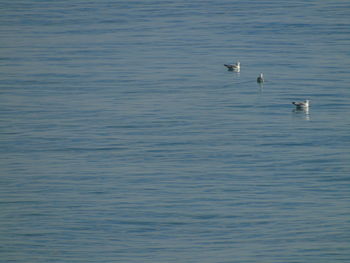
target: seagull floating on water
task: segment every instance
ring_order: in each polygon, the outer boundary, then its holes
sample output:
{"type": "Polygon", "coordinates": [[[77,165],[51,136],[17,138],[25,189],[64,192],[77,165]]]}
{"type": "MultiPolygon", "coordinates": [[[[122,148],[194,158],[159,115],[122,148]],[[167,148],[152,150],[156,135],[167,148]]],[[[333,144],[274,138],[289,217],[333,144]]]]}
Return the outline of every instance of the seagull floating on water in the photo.
{"type": "Polygon", "coordinates": [[[309,105],[309,100],[305,100],[304,102],[293,102],[291,103],[295,105],[297,109],[308,109],[309,105]]]}
{"type": "Polygon", "coordinates": [[[258,84],[259,83],[263,83],[264,81],[263,73],[260,73],[260,74],[257,79],[258,84]]]}
{"type": "Polygon", "coordinates": [[[228,68],[229,71],[234,71],[232,70],[239,71],[240,71],[240,62],[238,61],[234,64],[224,64],[224,66],[228,68]]]}

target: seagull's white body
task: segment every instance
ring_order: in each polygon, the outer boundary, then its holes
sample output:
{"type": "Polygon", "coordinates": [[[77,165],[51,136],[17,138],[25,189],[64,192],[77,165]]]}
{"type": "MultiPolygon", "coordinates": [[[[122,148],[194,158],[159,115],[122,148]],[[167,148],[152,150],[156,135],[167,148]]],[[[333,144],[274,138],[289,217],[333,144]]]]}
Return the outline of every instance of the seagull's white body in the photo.
{"type": "Polygon", "coordinates": [[[260,73],[260,74],[257,79],[258,84],[259,83],[263,83],[264,81],[263,73],[260,73]]]}
{"type": "Polygon", "coordinates": [[[229,69],[227,70],[234,71],[232,70],[239,71],[240,69],[240,62],[238,61],[234,64],[225,64],[223,65],[229,69]]]}
{"type": "Polygon", "coordinates": [[[309,100],[305,100],[304,102],[292,102],[292,104],[294,104],[297,108],[304,109],[305,109],[309,108],[309,100]]]}

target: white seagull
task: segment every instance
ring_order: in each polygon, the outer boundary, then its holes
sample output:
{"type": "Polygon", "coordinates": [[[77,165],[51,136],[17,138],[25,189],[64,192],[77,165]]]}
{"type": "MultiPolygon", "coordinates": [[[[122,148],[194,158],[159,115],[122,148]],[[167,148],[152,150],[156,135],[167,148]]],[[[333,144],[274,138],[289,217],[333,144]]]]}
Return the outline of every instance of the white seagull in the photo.
{"type": "Polygon", "coordinates": [[[264,81],[263,73],[260,73],[260,74],[257,79],[258,84],[259,83],[263,83],[264,81]]]}
{"type": "Polygon", "coordinates": [[[305,100],[304,102],[293,102],[291,103],[295,105],[297,109],[308,109],[309,107],[309,100],[305,100]]]}
{"type": "Polygon", "coordinates": [[[239,71],[240,71],[240,62],[238,61],[234,64],[224,64],[224,66],[228,68],[229,71],[234,71],[232,70],[239,71]]]}

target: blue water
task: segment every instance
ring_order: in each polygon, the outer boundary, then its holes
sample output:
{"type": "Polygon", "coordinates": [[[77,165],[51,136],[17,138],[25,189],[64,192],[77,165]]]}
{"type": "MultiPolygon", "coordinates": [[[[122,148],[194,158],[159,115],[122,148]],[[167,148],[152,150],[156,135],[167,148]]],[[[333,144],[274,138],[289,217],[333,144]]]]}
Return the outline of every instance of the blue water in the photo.
{"type": "Polygon", "coordinates": [[[197,1],[121,0],[81,1],[2,0],[0,4],[0,228],[0,262],[40,263],[45,262],[153,262],[249,263],[260,262],[309,263],[350,262],[350,2],[341,0],[256,1],[215,0],[197,1]],[[291,101],[312,100],[309,111],[295,111],[291,101]],[[223,65],[241,60],[241,72],[229,72],[223,65]],[[261,71],[267,81],[260,87],[256,82],[256,78],[261,71]]]}

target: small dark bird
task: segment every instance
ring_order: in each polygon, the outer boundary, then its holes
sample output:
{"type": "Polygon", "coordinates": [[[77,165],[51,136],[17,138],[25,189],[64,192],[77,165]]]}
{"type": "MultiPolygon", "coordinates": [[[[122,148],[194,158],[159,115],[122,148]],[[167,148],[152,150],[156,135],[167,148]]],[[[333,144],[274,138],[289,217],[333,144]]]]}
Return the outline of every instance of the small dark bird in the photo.
{"type": "Polygon", "coordinates": [[[260,74],[257,79],[258,84],[259,83],[263,83],[264,81],[263,73],[260,73],[260,74]]]}

